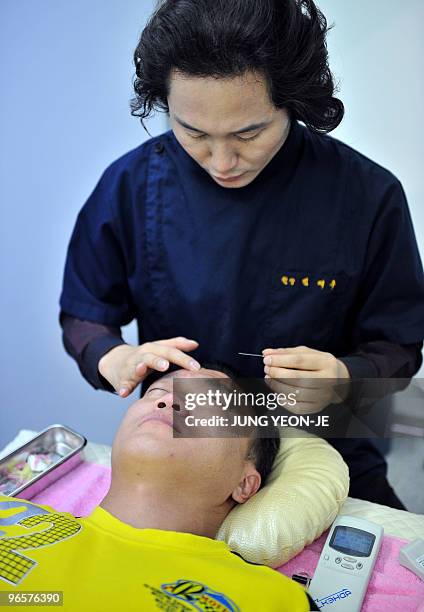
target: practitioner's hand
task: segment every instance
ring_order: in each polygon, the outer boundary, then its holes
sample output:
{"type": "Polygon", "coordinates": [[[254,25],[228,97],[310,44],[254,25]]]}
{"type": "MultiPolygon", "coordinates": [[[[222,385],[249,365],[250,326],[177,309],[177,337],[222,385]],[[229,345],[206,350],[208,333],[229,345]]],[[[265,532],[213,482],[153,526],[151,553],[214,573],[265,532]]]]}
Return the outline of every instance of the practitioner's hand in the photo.
{"type": "Polygon", "coordinates": [[[189,370],[197,370],[201,367],[199,363],[185,353],[196,349],[198,345],[196,341],[181,337],[174,338],[145,343],[139,346],[134,346],[125,344],[117,346],[106,353],[99,361],[98,368],[100,373],[114,388],[121,397],[127,397],[152,370],[164,372],[169,368],[170,362],[189,370]]]}
{"type": "Polygon", "coordinates": [[[330,404],[341,403],[347,396],[349,385],[341,383],[351,378],[349,372],[345,364],[330,353],[320,351],[303,346],[289,348],[267,349],[263,350],[265,377],[269,385],[275,392],[289,394],[298,389],[296,405],[291,407],[286,406],[286,409],[295,414],[310,414],[319,412],[330,404]]]}

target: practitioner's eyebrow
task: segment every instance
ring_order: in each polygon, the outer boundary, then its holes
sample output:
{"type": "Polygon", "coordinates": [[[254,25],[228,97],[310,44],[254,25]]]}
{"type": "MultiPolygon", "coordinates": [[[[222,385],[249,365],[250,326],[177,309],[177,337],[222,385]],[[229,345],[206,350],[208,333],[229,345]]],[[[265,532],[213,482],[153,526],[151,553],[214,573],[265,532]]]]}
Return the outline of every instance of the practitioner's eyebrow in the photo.
{"type": "MultiPolygon", "coordinates": [[[[241,128],[231,133],[232,135],[245,133],[261,129],[269,125],[272,122],[268,120],[269,121],[264,121],[250,124],[250,125],[241,128]]],[[[174,116],[176,121],[183,127],[190,130],[200,134],[206,134],[206,132],[189,124],[183,120],[176,116],[174,116]]]]}

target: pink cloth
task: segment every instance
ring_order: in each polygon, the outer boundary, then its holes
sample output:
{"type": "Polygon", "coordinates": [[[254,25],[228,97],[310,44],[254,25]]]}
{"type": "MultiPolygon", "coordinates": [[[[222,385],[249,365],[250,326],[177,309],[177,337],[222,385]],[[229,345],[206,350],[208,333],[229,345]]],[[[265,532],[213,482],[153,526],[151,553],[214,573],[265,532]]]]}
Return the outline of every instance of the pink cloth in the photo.
{"type": "MultiPolygon", "coordinates": [[[[417,612],[424,609],[420,607],[424,601],[424,582],[397,562],[399,550],[407,541],[389,536],[384,536],[381,548],[362,608],[362,612],[417,612]]],[[[278,571],[290,577],[294,574],[305,572],[312,576],[316,566],[328,532],[326,532],[294,558],[279,568],[278,571]]]]}
{"type": "MultiPolygon", "coordinates": [[[[399,565],[397,560],[399,549],[407,541],[385,535],[363,607],[361,612],[417,612],[424,609],[424,583],[411,572],[399,565]]],[[[76,516],[87,516],[102,500],[110,487],[111,471],[109,467],[87,463],[82,463],[69,473],[51,485],[31,500],[35,503],[49,505],[60,511],[66,511],[76,516]]],[[[325,542],[326,534],[323,534],[320,538],[304,549],[301,553],[277,570],[290,577],[296,573],[306,572],[311,576],[317,564],[319,556],[325,542]]]]}
{"type": "Polygon", "coordinates": [[[35,496],[31,501],[43,505],[48,505],[59,511],[68,512],[78,517],[89,515],[95,507],[99,505],[108,491],[111,479],[111,468],[91,463],[82,462],[78,466],[35,496]]]}

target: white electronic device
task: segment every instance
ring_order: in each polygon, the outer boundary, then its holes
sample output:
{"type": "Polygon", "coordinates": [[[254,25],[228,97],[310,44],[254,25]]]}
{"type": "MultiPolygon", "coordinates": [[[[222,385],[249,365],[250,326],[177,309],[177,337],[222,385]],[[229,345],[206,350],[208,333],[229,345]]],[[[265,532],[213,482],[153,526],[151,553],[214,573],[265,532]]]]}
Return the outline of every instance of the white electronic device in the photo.
{"type": "Polygon", "coordinates": [[[339,516],[332,525],[309,587],[308,592],[320,610],[340,612],[360,612],[372,572],[379,552],[383,536],[383,528],[375,523],[360,518],[345,516],[339,516]]]}
{"type": "Polygon", "coordinates": [[[420,579],[424,581],[424,539],[416,539],[399,550],[399,563],[416,574],[420,579]]]}

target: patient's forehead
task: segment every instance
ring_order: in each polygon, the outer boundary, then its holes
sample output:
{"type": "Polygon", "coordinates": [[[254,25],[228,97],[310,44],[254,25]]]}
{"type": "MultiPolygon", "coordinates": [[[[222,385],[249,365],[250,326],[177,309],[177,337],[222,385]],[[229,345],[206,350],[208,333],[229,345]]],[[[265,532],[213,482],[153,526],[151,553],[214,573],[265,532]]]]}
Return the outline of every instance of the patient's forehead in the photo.
{"type": "Polygon", "coordinates": [[[174,379],[178,378],[191,379],[195,378],[198,379],[205,379],[209,378],[220,379],[229,379],[228,375],[227,375],[222,372],[215,370],[204,368],[195,371],[191,371],[184,369],[174,370],[163,375],[159,377],[154,376],[154,380],[150,382],[146,388],[146,392],[150,387],[160,382],[162,383],[166,383],[170,385],[174,379]]]}
{"type": "Polygon", "coordinates": [[[201,368],[201,369],[194,371],[183,369],[178,370],[170,372],[166,374],[160,378],[155,382],[178,378],[200,378],[198,379],[213,378],[221,379],[230,377],[222,372],[205,368],[201,368]]]}

